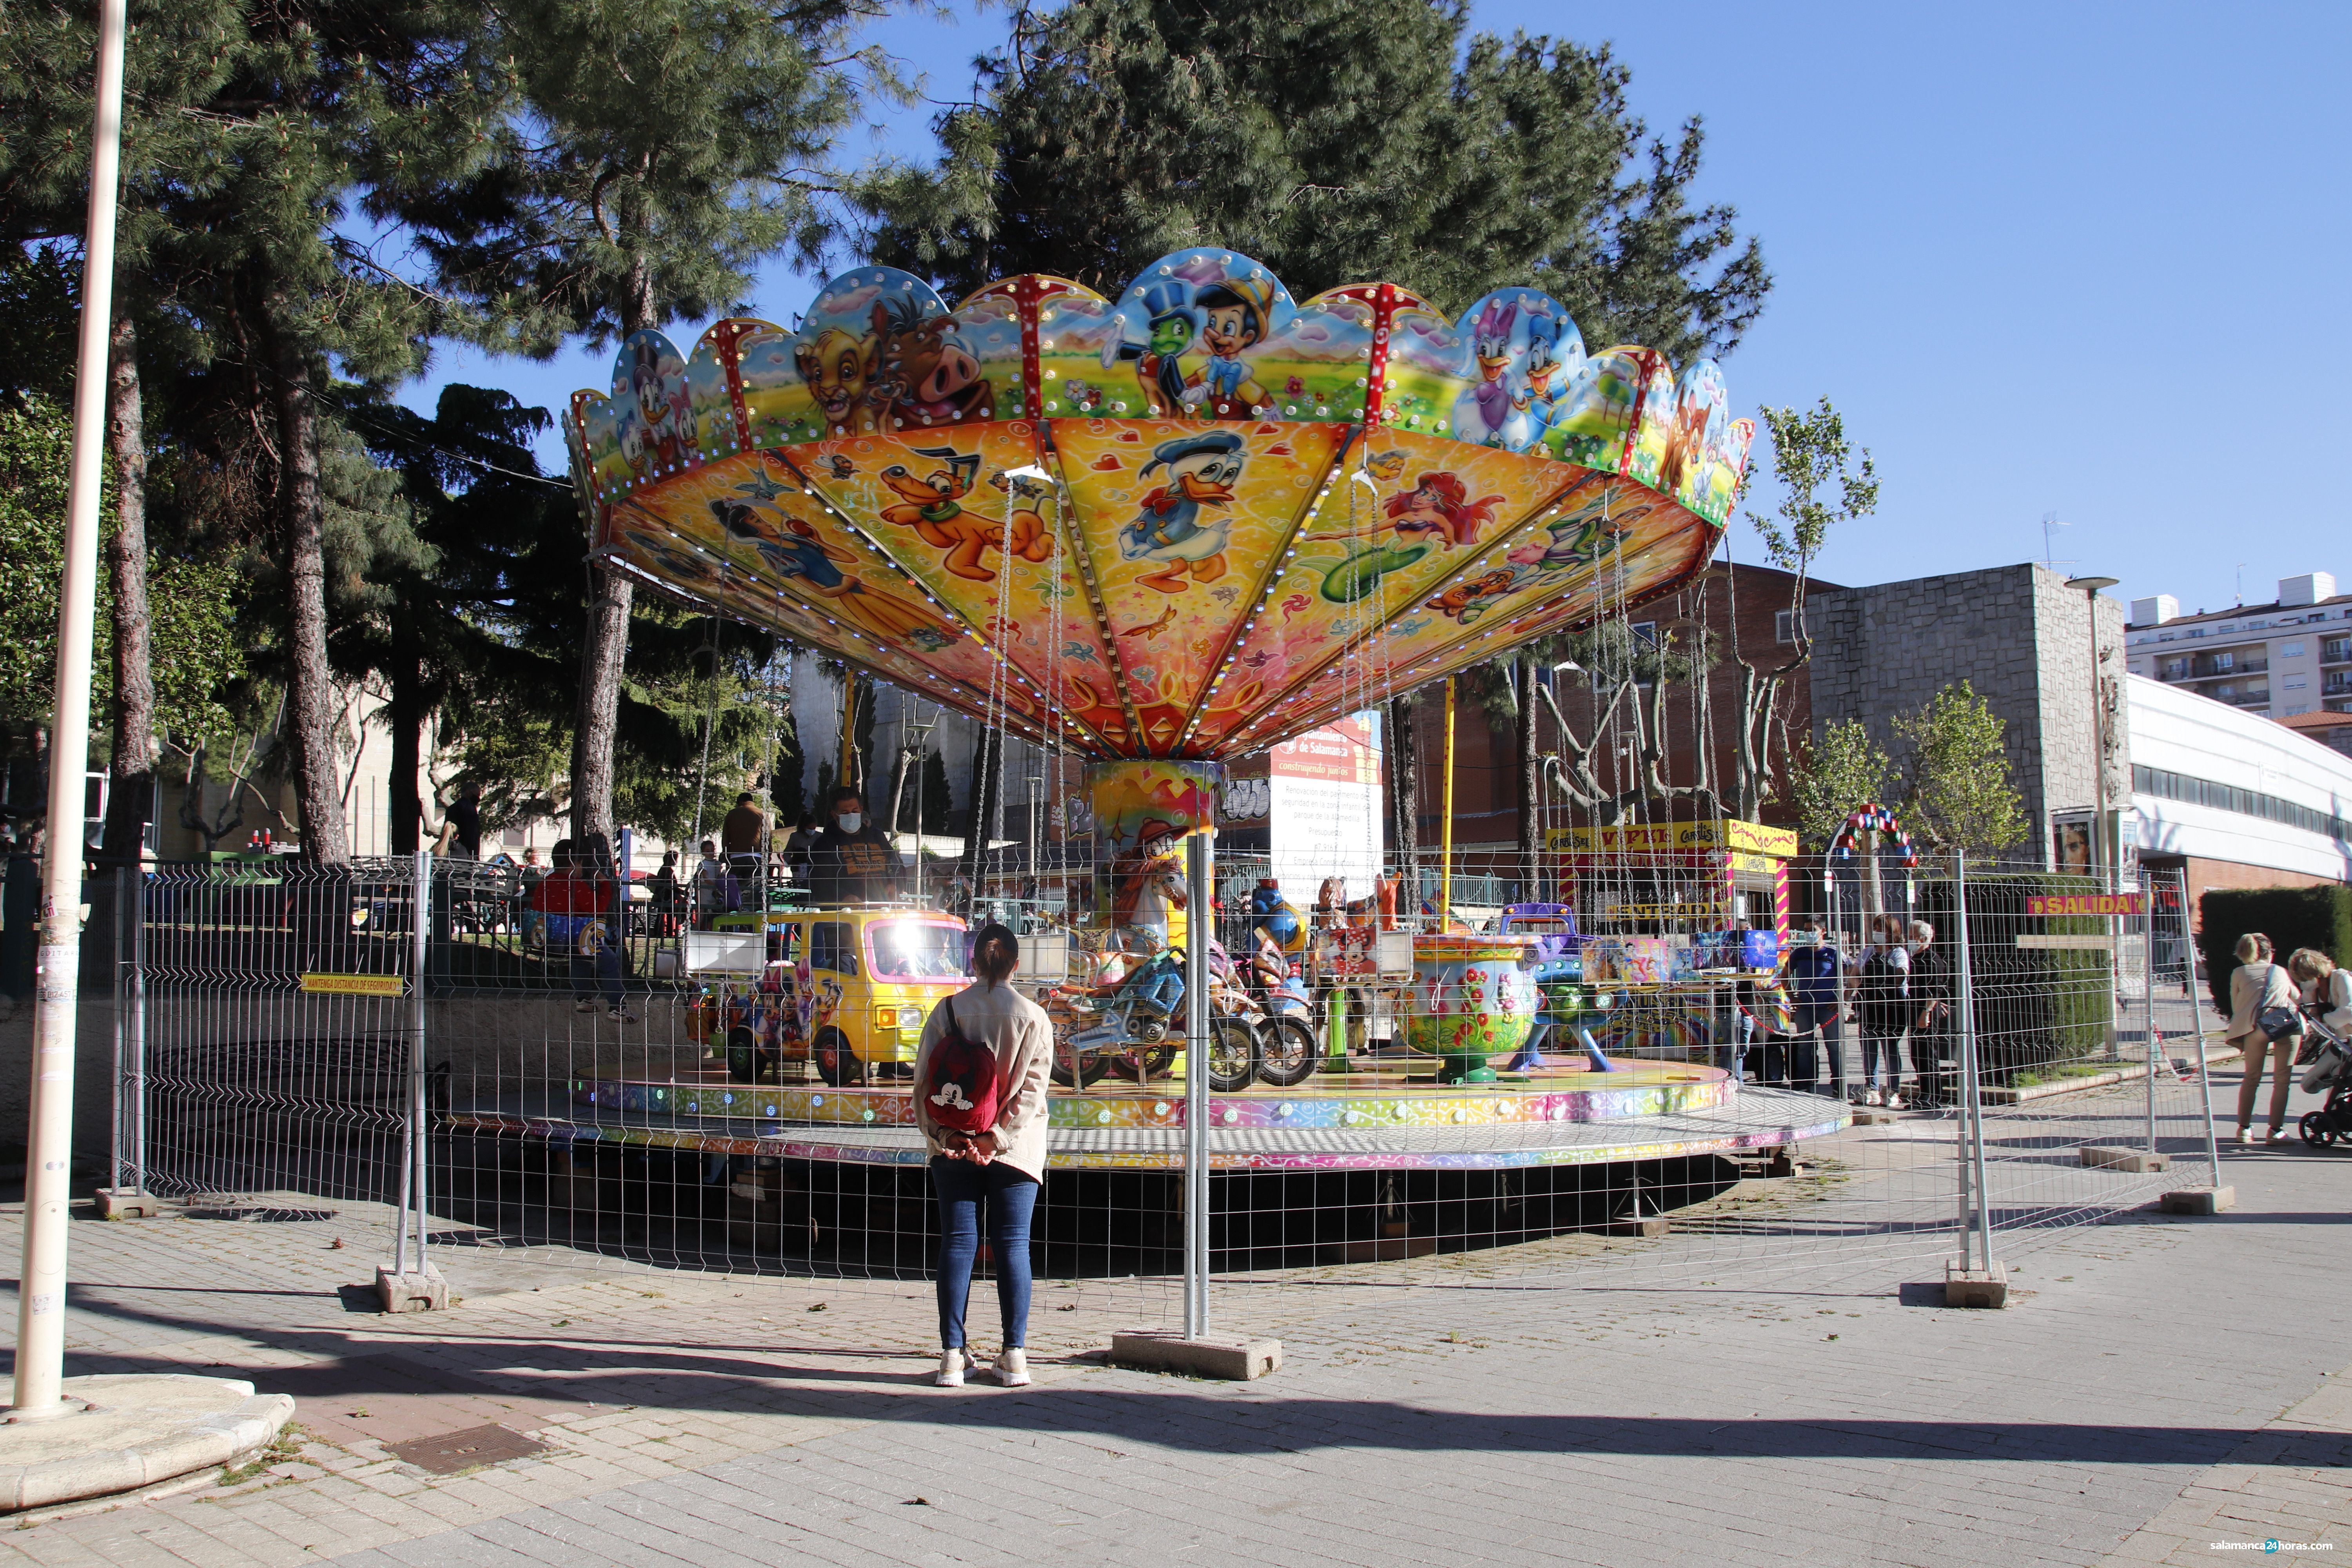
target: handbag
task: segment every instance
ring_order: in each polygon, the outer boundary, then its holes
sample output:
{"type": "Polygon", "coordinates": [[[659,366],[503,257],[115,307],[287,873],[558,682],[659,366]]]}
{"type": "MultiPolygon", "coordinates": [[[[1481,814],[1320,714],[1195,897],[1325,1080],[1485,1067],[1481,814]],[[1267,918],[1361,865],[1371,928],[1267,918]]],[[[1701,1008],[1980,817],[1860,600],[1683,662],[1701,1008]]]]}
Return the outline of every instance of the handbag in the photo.
{"type": "MultiPolygon", "coordinates": [[[[2275,1042],[2301,1034],[2303,1030],[2302,1017],[2296,1008],[2286,1005],[2273,1005],[2261,1009],[2255,1018],[2256,1026],[2269,1041],[2275,1042]]],[[[2269,973],[2276,973],[2278,966],[2273,963],[2269,967],[2269,973]]],[[[2266,973],[2265,992],[2269,976],[2266,973]]]]}

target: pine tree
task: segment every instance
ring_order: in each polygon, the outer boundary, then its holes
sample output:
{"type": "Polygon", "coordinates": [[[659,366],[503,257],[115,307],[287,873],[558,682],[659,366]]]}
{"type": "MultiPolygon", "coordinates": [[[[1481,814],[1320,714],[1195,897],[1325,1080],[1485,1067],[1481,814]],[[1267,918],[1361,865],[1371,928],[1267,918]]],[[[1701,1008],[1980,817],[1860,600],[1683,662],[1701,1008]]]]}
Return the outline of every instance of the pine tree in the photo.
{"type": "Polygon", "coordinates": [[[1232,246],[1269,265],[1300,298],[1339,284],[1386,279],[1411,288],[1452,311],[1498,286],[1536,284],[1563,300],[1591,343],[1643,342],[1677,360],[1732,347],[1759,312],[1770,282],[1756,242],[1738,237],[1731,207],[1690,205],[1704,141],[1698,121],[1655,139],[1625,104],[1626,71],[1607,52],[1542,37],[1466,35],[1467,6],[1423,0],[1315,0],[1277,7],[1231,0],[1077,0],[1052,14],[1020,9],[1008,45],[984,60],[976,102],[946,111],[937,124],[947,155],[930,171],[907,171],[872,189],[877,256],[961,290],[993,277],[1034,269],[1072,277],[1113,296],[1158,256],[1195,244],[1232,246]]]}
{"type": "MultiPolygon", "coordinates": [[[[725,308],[747,293],[755,266],[780,252],[811,257],[833,228],[829,202],[842,187],[832,157],[867,87],[895,88],[881,53],[850,47],[857,26],[882,13],[880,0],[810,0],[772,6],[734,0],[656,0],[621,8],[587,0],[522,0],[486,17],[484,47],[514,89],[497,121],[482,126],[471,165],[457,174],[424,156],[407,179],[395,173],[369,193],[368,210],[416,234],[438,287],[471,308],[455,325],[495,351],[549,356],[575,335],[600,348],[634,332],[725,308]]],[[[593,566],[572,733],[571,802],[575,834],[613,832],[625,665],[646,626],[633,617],[633,580],[593,566]]]]}

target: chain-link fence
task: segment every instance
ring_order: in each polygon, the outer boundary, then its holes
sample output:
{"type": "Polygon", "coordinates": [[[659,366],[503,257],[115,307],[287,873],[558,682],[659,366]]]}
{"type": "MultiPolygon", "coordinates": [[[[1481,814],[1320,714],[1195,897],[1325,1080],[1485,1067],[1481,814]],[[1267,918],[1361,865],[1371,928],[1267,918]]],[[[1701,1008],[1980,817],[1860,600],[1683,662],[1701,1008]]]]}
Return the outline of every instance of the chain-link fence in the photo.
{"type": "MultiPolygon", "coordinates": [[[[2210,1053],[2187,942],[2158,929],[2162,890],[2115,899],[2086,879],[1900,855],[1808,859],[1717,845],[1682,850],[1569,843],[1520,883],[1542,897],[1494,909],[1386,884],[1351,890],[1334,877],[1295,904],[1251,861],[1219,867],[1206,1029],[1207,1261],[1222,1283],[1248,1291],[1328,1277],[1529,1285],[1660,1266],[1695,1279],[1958,1254],[2212,1182],[2201,1063],[2210,1053]]],[[[116,1182],[192,1201],[378,1203],[431,1247],[655,1268],[900,1282],[927,1276],[939,1239],[912,1072],[925,1020],[966,983],[967,916],[1009,919],[1024,938],[1019,985],[1043,1004],[1056,1030],[1051,1150],[1033,1259],[1144,1321],[1174,1318],[1186,1237],[1185,909],[1129,900],[1117,868],[1063,854],[979,885],[936,878],[923,900],[818,906],[780,868],[724,865],[645,882],[422,858],[323,869],[243,860],[155,868],[122,898],[140,911],[121,967],[116,1182]]]]}

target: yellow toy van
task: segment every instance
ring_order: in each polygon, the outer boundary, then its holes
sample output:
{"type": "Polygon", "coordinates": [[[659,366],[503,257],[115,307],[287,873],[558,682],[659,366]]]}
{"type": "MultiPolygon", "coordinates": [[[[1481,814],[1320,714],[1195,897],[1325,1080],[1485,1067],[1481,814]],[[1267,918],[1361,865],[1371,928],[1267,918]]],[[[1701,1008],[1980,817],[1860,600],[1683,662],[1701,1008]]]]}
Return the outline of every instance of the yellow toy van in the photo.
{"type": "MultiPolygon", "coordinates": [[[[926,1018],[940,1001],[971,983],[966,964],[967,926],[956,917],[919,908],[850,908],[772,911],[763,920],[770,940],[767,971],[754,987],[728,986],[729,995],[713,999],[726,1036],[730,1077],[762,1078],[761,1066],[788,1059],[808,1059],[826,1083],[838,1086],[866,1081],[878,1068],[885,1076],[905,1076],[911,1068],[926,1018]]],[[[755,913],[714,921],[722,929],[756,930],[762,918],[755,913]]]]}

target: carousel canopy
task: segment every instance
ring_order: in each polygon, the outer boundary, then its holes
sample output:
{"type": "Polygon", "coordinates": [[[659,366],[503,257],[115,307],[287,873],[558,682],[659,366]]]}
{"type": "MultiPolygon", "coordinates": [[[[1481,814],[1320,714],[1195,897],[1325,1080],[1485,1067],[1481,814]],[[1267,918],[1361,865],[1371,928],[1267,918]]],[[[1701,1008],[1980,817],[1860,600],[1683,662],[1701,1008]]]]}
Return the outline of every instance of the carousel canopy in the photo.
{"type": "Polygon", "coordinates": [[[659,331],[635,333],[617,354],[611,395],[575,394],[566,431],[596,553],[609,563],[1029,738],[1093,758],[1240,757],[1519,645],[1670,593],[1705,566],[1740,484],[1753,425],[1729,416],[1718,368],[1704,359],[1681,371],[1640,346],[1589,352],[1562,306],[1533,289],[1498,290],[1453,321],[1404,289],[1350,285],[1297,302],[1266,268],[1235,253],[1197,248],[1153,263],[1115,303],[1070,280],[1031,275],[989,283],[951,311],[924,281],[887,268],[865,268],[829,282],[795,331],[751,319],[720,321],[685,355],[659,331]]]}

